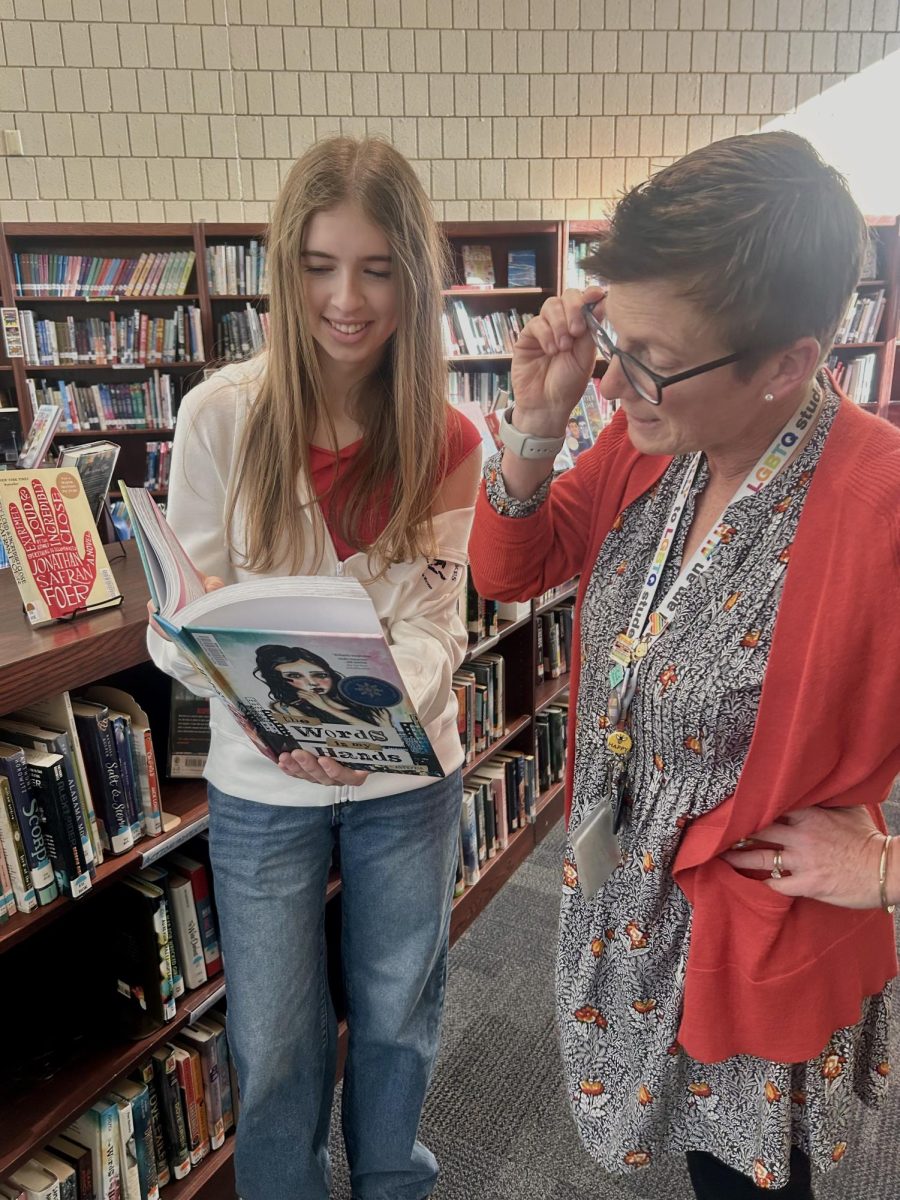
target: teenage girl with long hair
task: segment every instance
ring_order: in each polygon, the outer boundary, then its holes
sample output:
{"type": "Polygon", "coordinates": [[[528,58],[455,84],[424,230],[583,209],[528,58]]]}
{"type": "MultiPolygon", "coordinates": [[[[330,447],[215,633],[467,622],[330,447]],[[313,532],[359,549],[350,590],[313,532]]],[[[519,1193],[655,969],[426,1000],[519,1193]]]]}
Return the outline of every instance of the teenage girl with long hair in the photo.
{"type": "MultiPolygon", "coordinates": [[[[448,403],[439,324],[444,251],[428,198],[408,162],[385,142],[334,138],[313,146],[290,170],[276,203],[269,231],[270,329],[267,350],[245,363],[229,365],[191,392],[182,405],[174,443],[168,520],[211,587],[264,575],[349,573],[361,579],[378,611],[401,675],[447,776],[424,785],[420,777],[359,772],[299,750],[269,762],[213,697],[209,757],[210,841],[227,981],[229,1036],[240,1081],[241,1109],[236,1148],[237,1189],[243,1200],[325,1200],[330,1184],[328,1137],[336,1058],[336,1022],[326,981],[324,919],[326,883],[333,850],[339,844],[342,876],[342,960],[349,1032],[341,1117],[355,1199],[416,1200],[432,1193],[438,1164],[415,1135],[438,1043],[458,836],[462,758],[451,679],[465,652],[466,632],[458,611],[480,464],[479,435],[448,403]]],[[[204,684],[174,647],[150,629],[150,650],[158,665],[200,693],[204,684]]]]}

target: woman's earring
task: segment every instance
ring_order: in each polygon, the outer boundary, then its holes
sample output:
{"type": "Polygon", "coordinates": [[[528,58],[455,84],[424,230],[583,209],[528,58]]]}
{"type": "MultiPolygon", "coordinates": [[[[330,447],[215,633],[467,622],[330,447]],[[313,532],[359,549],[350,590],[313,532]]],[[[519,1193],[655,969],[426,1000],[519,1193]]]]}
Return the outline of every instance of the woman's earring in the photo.
{"type": "Polygon", "coordinates": [[[775,398],[773,394],[768,391],[763,397],[765,402],[769,403],[773,402],[775,398]]]}

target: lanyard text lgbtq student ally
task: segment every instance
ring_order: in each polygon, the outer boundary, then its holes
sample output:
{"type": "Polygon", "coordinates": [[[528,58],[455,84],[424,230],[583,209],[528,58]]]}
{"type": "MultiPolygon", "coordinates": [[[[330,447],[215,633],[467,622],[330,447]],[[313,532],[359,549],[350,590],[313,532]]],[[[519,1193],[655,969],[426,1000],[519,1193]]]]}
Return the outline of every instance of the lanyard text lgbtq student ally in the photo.
{"type": "MultiPolygon", "coordinates": [[[[606,747],[613,759],[609,797],[613,810],[615,832],[620,828],[624,804],[626,764],[633,746],[633,738],[626,728],[629,709],[635,693],[640,666],[650,647],[668,626],[682,597],[708,569],[729,528],[722,512],[709,534],[684,566],[665,596],[654,606],[661,578],[669,558],[703,455],[699,452],[691,457],[666,521],[627,628],[616,636],[609,654],[609,677],[610,689],[604,726],[606,747]]],[[[790,459],[796,447],[817,416],[822,400],[819,389],[815,388],[812,397],[799,408],[754,466],[726,507],[760,491],[775,478],[790,459]]]]}

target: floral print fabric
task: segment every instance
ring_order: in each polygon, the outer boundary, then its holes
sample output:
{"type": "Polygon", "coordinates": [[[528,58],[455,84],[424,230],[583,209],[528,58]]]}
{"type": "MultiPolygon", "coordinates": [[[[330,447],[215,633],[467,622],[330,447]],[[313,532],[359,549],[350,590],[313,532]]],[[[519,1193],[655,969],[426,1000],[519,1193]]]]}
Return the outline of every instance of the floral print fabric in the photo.
{"type": "MultiPolygon", "coordinates": [[[[691,908],[670,873],[685,824],[715,807],[734,791],[750,744],[790,550],[808,487],[839,403],[828,391],[819,424],[798,458],[761,492],[731,505],[725,515],[729,531],[700,583],[686,592],[671,624],[644,658],[630,718],[634,747],[628,763],[627,816],[619,835],[624,861],[592,902],[581,894],[571,848],[567,847],[557,972],[557,993],[566,1077],[580,1134],[588,1150],[606,1170],[622,1172],[646,1165],[663,1153],[704,1150],[751,1177],[763,1189],[783,1187],[788,1181],[790,1145],[796,1143],[820,1171],[844,1157],[852,1096],[871,1104],[884,1090],[888,1068],[888,997],[868,1000],[858,1026],[838,1031],[816,1061],[788,1066],[743,1055],[714,1065],[695,1062],[677,1044],[691,926],[691,908]]],[[[582,614],[582,665],[578,697],[574,795],[570,832],[605,795],[610,758],[604,743],[609,649],[618,631],[626,626],[687,463],[676,458],[656,488],[629,506],[605,541],[589,581],[582,614]]],[[[657,595],[661,599],[677,575],[697,496],[708,481],[705,461],[700,469],[657,595]]]]}
{"type": "MultiPolygon", "coordinates": [[[[693,1061],[677,1043],[691,930],[691,907],[670,874],[683,829],[692,819],[713,809],[735,790],[750,744],[786,570],[807,490],[840,401],[823,378],[825,400],[818,424],[799,456],[759,493],[728,506],[726,536],[701,581],[684,594],[674,618],[643,660],[629,722],[634,745],[628,761],[625,821],[619,835],[624,861],[592,901],[582,896],[570,842],[566,848],[557,968],[557,996],[565,1075],[577,1126],[587,1150],[608,1172],[631,1172],[667,1154],[703,1149],[751,1178],[764,1190],[787,1184],[791,1143],[807,1152],[815,1169],[827,1170],[845,1155],[853,1097],[871,1105],[883,1094],[888,1076],[889,993],[867,1000],[857,1026],[837,1031],[820,1057],[789,1066],[743,1055],[713,1065],[693,1061]]],[[[609,651],[617,633],[626,627],[688,461],[677,457],[655,488],[623,511],[601,548],[586,591],[581,619],[582,638],[570,835],[606,794],[611,760],[605,744],[609,651]]],[[[697,498],[708,481],[707,465],[702,462],[656,597],[661,600],[678,573],[697,498]]],[[[543,502],[544,494],[522,503],[506,497],[497,459],[485,467],[490,503],[509,516],[526,516],[543,502]]]]}

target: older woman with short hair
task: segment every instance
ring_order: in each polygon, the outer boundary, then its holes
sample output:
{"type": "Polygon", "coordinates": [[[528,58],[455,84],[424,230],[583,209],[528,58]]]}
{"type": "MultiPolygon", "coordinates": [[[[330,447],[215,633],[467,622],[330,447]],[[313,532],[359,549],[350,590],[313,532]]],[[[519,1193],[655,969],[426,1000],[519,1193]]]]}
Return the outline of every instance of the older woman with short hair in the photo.
{"type": "Polygon", "coordinates": [[[725,857],[788,814],[819,807],[861,808],[883,851],[865,860],[874,874],[888,865],[880,806],[900,765],[896,691],[900,625],[893,613],[900,563],[900,433],[838,395],[821,367],[859,274],[866,227],[841,177],[795,134],[773,133],[726,139],[683,157],[625,196],[588,267],[608,285],[551,299],[518,339],[511,370],[515,405],[501,423],[504,451],[487,464],[470,550],[476,587],[498,599],[525,599],[580,573],[570,711],[568,821],[557,979],[565,1075],[581,1140],[604,1169],[627,1174],[670,1153],[686,1152],[696,1196],[733,1200],[771,1188],[794,1200],[811,1197],[810,1168],[830,1169],[848,1148],[852,1097],[874,1104],[887,1085],[889,982],[897,971],[892,921],[875,898],[868,908],[838,908],[767,886],[787,870],[788,844],[754,845],[753,871],[725,857]],[[609,363],[600,390],[622,406],[611,425],[570,471],[551,481],[552,461],[600,350],[609,363]]]}

